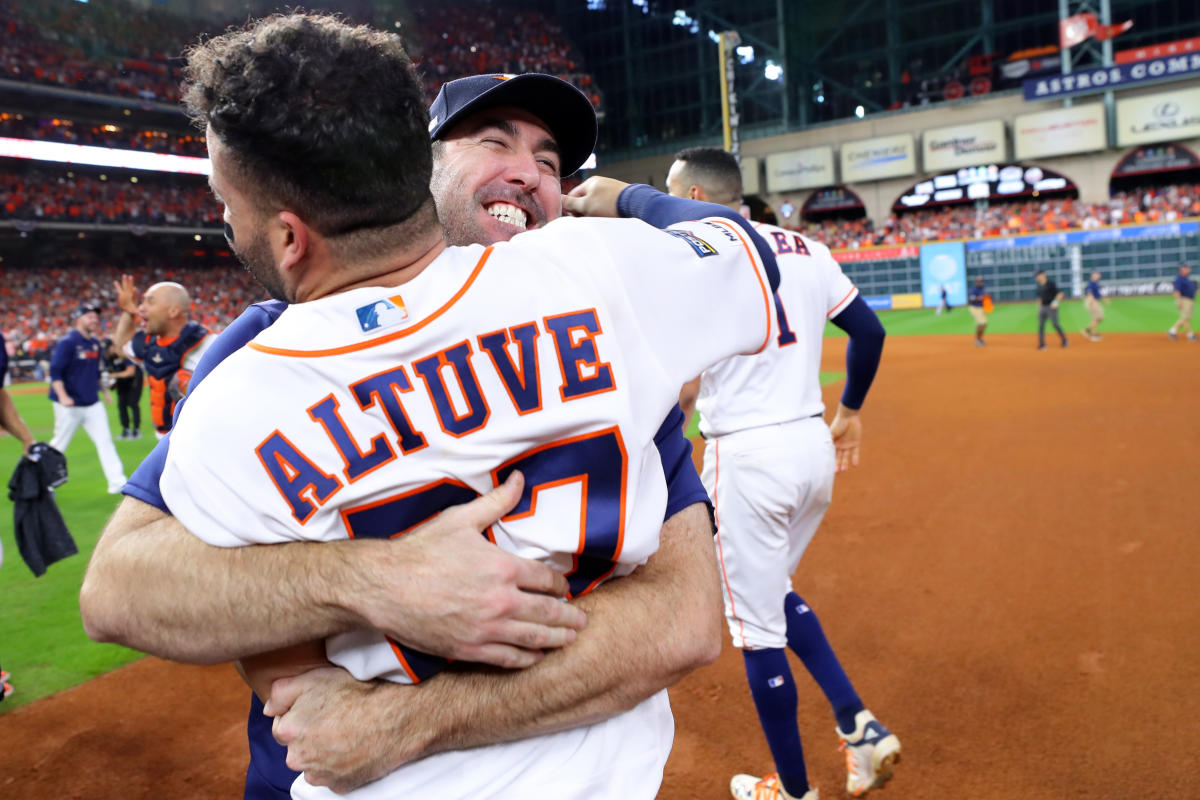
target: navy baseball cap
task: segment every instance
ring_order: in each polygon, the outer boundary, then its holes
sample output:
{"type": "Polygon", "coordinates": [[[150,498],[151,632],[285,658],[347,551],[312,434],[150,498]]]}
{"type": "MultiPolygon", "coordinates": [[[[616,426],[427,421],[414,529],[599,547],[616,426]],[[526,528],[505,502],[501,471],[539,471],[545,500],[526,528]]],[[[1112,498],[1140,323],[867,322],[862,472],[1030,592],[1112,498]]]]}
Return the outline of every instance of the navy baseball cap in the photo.
{"type": "Polygon", "coordinates": [[[79,317],[92,312],[100,313],[102,310],[102,306],[98,303],[89,301],[85,301],[78,306],[74,316],[79,317]]]}
{"type": "Polygon", "coordinates": [[[598,126],[594,107],[586,95],[568,82],[547,74],[527,73],[518,75],[504,74],[486,74],[466,77],[444,83],[430,108],[430,135],[432,140],[437,140],[468,114],[498,106],[514,106],[529,112],[543,121],[554,137],[560,150],[562,176],[567,177],[577,171],[592,154],[597,140],[598,126]]]}

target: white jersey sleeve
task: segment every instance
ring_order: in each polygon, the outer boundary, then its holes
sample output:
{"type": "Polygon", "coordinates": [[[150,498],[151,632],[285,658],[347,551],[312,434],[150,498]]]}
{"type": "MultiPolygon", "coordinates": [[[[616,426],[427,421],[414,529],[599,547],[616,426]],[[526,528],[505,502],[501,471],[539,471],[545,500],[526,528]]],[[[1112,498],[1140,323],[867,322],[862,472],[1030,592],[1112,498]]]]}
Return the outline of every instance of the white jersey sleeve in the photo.
{"type": "Polygon", "coordinates": [[[579,220],[602,238],[597,247],[606,253],[631,310],[669,381],[679,386],[722,358],[761,351],[769,341],[776,311],[762,260],[749,235],[735,223],[721,216],[680,223],[661,231],[639,220],[579,220]]]}
{"type": "Polygon", "coordinates": [[[845,310],[858,295],[859,291],[844,273],[826,245],[806,238],[801,238],[819,264],[824,276],[823,286],[825,290],[826,318],[832,319],[845,310]]]}

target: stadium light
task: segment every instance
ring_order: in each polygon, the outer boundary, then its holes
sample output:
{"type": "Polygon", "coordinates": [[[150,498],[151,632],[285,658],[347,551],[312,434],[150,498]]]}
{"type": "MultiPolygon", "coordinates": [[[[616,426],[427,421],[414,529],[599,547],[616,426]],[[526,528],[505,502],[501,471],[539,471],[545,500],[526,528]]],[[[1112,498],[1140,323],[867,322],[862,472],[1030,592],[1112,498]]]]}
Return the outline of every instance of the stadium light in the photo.
{"type": "Polygon", "coordinates": [[[754,62],[755,57],[755,53],[753,45],[743,45],[736,48],[736,52],[739,58],[739,62],[744,65],[754,62]]]}
{"type": "Polygon", "coordinates": [[[176,173],[207,175],[211,174],[211,164],[207,158],[194,157],[111,148],[0,137],[0,157],[6,157],[42,161],[176,173]]]}
{"type": "Polygon", "coordinates": [[[720,37],[718,33],[710,29],[707,33],[708,36],[713,43],[718,44],[720,43],[720,37]]]}
{"type": "Polygon", "coordinates": [[[855,117],[862,119],[865,115],[865,110],[862,105],[858,105],[855,109],[855,117]]]}
{"type": "Polygon", "coordinates": [[[768,60],[764,68],[764,75],[768,80],[775,81],[779,81],[783,75],[783,68],[772,60],[768,60]]]}

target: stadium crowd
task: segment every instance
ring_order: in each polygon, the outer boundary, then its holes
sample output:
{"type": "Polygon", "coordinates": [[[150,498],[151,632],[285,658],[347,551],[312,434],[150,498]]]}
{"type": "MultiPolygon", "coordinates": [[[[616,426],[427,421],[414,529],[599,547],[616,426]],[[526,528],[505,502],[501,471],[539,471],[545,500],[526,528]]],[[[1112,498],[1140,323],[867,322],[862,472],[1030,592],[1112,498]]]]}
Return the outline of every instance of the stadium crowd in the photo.
{"type": "Polygon", "coordinates": [[[588,95],[598,110],[601,106],[601,96],[590,75],[583,71],[581,58],[560,26],[537,10],[520,10],[501,13],[489,3],[450,4],[427,2],[414,8],[417,32],[417,60],[430,98],[434,97],[443,82],[471,74],[540,72],[555,75],[574,84],[588,95]]]}
{"type": "MultiPolygon", "coordinates": [[[[167,103],[180,101],[181,52],[202,33],[216,33],[238,20],[197,22],[162,10],[141,8],[118,2],[95,5],[59,0],[31,3],[0,0],[0,19],[6,28],[0,42],[0,76],[12,80],[50,84],[79,90],[167,103]]],[[[482,0],[448,5],[440,0],[421,0],[408,5],[414,22],[411,32],[401,29],[433,99],[442,82],[480,72],[545,72],[569,80],[585,91],[599,109],[602,96],[582,66],[579,54],[561,27],[539,11],[482,0]]]]}
{"type": "Polygon", "coordinates": [[[231,258],[228,268],[206,269],[183,269],[165,259],[136,265],[112,266],[75,253],[52,266],[7,268],[0,271],[0,324],[11,359],[46,360],[58,340],[70,330],[73,313],[82,300],[94,300],[102,305],[101,319],[106,335],[114,330],[121,311],[116,307],[113,285],[123,273],[133,275],[137,286],[143,290],[160,281],[177,281],[188,289],[192,302],[192,318],[215,331],[221,331],[250,304],[267,298],[249,273],[237,268],[231,258]]]}
{"type": "Polygon", "coordinates": [[[122,173],[109,179],[107,175],[43,168],[31,168],[18,172],[0,171],[0,219],[66,222],[212,227],[221,225],[222,210],[202,177],[180,178],[153,175],[142,178],[122,173]]]}
{"type": "Polygon", "coordinates": [[[1200,217],[1200,184],[1184,184],[1113,193],[1108,203],[1088,204],[1072,198],[1032,199],[1009,203],[994,203],[980,209],[971,204],[893,213],[883,225],[877,226],[867,218],[848,220],[830,219],[802,224],[795,229],[836,249],[852,249],[880,245],[892,245],[956,239],[1015,235],[1071,229],[1093,229],[1109,225],[1167,222],[1189,217],[1200,217]]]}

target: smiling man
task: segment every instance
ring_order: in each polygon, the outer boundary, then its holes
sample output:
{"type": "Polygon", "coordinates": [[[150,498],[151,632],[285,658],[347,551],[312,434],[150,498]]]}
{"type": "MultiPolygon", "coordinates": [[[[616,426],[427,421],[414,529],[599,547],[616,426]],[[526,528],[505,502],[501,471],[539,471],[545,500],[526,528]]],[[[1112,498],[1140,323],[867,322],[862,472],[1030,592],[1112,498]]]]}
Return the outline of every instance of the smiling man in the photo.
{"type": "Polygon", "coordinates": [[[489,74],[458,79],[445,84],[430,109],[434,165],[430,186],[450,245],[505,241],[524,231],[540,228],[561,215],[560,177],[574,173],[590,155],[596,129],[594,110],[585,96],[566,82],[543,74],[506,75],[489,74]]]}

